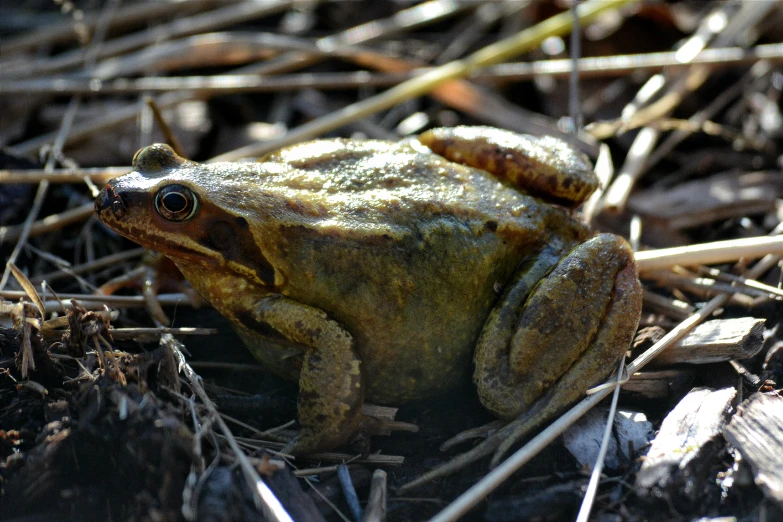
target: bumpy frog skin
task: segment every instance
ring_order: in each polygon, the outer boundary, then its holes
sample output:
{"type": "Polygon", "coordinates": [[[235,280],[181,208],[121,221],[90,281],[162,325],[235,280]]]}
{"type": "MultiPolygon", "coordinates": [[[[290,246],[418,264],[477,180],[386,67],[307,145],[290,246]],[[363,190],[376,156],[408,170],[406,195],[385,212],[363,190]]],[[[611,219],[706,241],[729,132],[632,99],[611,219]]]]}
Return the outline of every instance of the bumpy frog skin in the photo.
{"type": "Polygon", "coordinates": [[[298,416],[302,431],[286,449],[297,454],[332,448],[345,442],[360,427],[362,402],[394,404],[435,395],[467,381],[471,369],[482,403],[500,418],[516,418],[547,390],[554,411],[576,400],[588,386],[606,376],[628,346],[640,318],[641,293],[631,251],[621,238],[607,234],[595,236],[565,208],[579,205],[597,186],[588,160],[555,138],[524,136],[483,126],[432,130],[413,140],[398,142],[339,139],[312,141],[280,150],[254,163],[198,164],[179,157],[166,145],[152,145],[137,152],[132,172],[108,183],[95,202],[98,216],[110,229],[170,257],[200,294],[229,319],[252,353],[271,371],[299,382],[298,416]]]}

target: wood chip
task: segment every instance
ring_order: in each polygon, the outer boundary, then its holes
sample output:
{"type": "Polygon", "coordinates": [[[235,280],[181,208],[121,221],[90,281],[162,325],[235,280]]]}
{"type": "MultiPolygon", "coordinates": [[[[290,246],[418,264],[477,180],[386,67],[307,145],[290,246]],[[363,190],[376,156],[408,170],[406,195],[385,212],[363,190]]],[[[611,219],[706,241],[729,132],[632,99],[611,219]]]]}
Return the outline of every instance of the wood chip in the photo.
{"type": "Polygon", "coordinates": [[[666,499],[676,505],[681,502],[695,502],[704,495],[703,491],[713,479],[706,472],[712,462],[716,460],[718,452],[726,445],[721,435],[736,392],[733,387],[716,390],[705,388],[695,388],[683,398],[664,420],[656,437],[637,476],[635,487],[637,494],[641,497],[666,499]]]}
{"type": "Polygon", "coordinates": [[[693,372],[687,368],[678,368],[658,371],[648,371],[636,372],[628,383],[624,384],[622,390],[624,394],[631,394],[640,399],[663,399],[667,398],[693,379],[693,372]]]}
{"type": "Polygon", "coordinates": [[[753,470],[755,482],[767,497],[783,508],[783,396],[756,393],[741,405],[724,432],[724,436],[741,454],[750,464],[753,470]]]}
{"type": "Polygon", "coordinates": [[[712,320],[698,326],[686,336],[676,344],[663,351],[656,359],[656,363],[665,365],[677,363],[704,364],[726,361],[734,359],[742,360],[755,356],[761,349],[763,345],[764,320],[751,317],[712,320]]]}

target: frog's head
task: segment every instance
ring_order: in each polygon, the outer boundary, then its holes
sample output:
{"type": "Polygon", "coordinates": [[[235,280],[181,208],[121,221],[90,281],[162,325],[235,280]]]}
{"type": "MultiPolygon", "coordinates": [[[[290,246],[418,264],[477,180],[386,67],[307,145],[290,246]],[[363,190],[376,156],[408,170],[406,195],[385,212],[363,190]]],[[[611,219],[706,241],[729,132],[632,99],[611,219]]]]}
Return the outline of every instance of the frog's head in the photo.
{"type": "Polygon", "coordinates": [[[230,270],[245,278],[265,286],[274,285],[275,272],[256,244],[247,219],[237,210],[241,205],[232,206],[224,203],[234,197],[241,197],[241,188],[221,183],[221,169],[242,169],[242,164],[204,165],[187,160],[177,155],[168,145],[155,144],[139,150],[133,158],[133,171],[109,182],[95,200],[95,210],[100,220],[111,229],[145,247],[162,252],[182,267],[187,266],[206,274],[211,270],[230,270]]]}

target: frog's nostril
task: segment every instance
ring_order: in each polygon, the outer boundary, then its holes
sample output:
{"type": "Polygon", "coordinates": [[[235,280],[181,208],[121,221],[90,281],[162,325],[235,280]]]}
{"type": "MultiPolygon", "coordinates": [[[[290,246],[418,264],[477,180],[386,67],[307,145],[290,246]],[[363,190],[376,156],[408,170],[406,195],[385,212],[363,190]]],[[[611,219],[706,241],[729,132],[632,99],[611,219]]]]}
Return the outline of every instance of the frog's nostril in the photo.
{"type": "Polygon", "coordinates": [[[121,194],[115,191],[112,185],[107,184],[99,194],[95,201],[95,210],[99,215],[104,213],[105,211],[110,210],[115,219],[120,219],[127,213],[127,206],[121,194]]]}
{"type": "Polygon", "coordinates": [[[95,213],[99,213],[104,210],[108,207],[108,198],[106,192],[106,190],[102,190],[98,195],[95,200],[94,205],[95,213]]]}

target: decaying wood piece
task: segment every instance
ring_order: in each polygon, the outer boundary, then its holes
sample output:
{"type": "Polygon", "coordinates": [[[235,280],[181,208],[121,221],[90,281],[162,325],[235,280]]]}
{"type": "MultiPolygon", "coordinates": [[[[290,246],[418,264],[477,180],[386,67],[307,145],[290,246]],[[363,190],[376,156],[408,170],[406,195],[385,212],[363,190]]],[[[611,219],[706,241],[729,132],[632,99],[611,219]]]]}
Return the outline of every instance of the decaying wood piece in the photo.
{"type": "Polygon", "coordinates": [[[637,476],[635,486],[636,492],[640,497],[650,499],[663,498],[675,505],[682,506],[707,501],[704,491],[712,479],[710,469],[715,463],[717,455],[726,446],[721,434],[736,393],[734,387],[716,390],[705,388],[695,388],[683,398],[664,420],[656,437],[637,476]]]}
{"type": "Polygon", "coordinates": [[[783,179],[777,171],[761,171],[741,174],[734,172],[727,172],[703,179],[681,184],[669,190],[661,190],[651,189],[638,192],[629,198],[629,209],[645,217],[665,222],[670,228],[677,229],[688,228],[732,217],[768,212],[775,208],[775,202],[783,193],[783,179]]]}
{"type": "Polygon", "coordinates": [[[719,319],[706,322],[698,326],[686,336],[676,344],[663,351],[655,361],[660,364],[686,363],[695,364],[703,364],[719,362],[735,359],[741,360],[753,357],[761,350],[763,343],[764,320],[751,317],[730,319],[719,319]]]}
{"type": "Polygon", "coordinates": [[[756,393],[741,405],[724,432],[724,436],[741,454],[750,464],[753,470],[755,482],[767,497],[783,508],[783,397],[776,395],[756,393]]]}
{"type": "Polygon", "coordinates": [[[672,392],[680,389],[693,379],[693,372],[687,368],[677,368],[657,371],[644,371],[635,373],[630,381],[623,385],[623,393],[630,393],[641,399],[661,399],[669,397],[672,392]]]}

